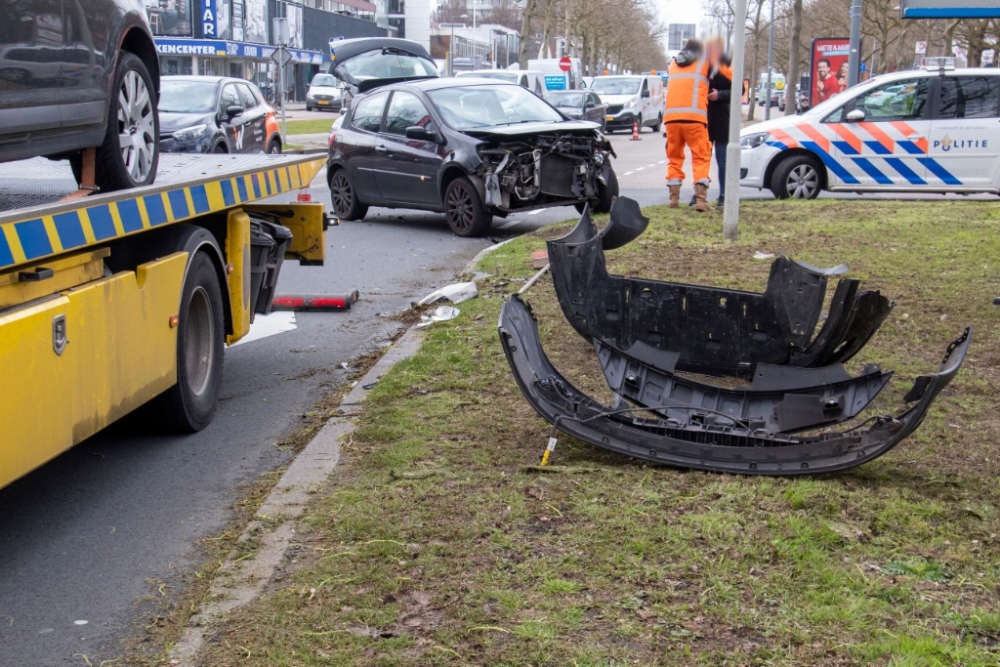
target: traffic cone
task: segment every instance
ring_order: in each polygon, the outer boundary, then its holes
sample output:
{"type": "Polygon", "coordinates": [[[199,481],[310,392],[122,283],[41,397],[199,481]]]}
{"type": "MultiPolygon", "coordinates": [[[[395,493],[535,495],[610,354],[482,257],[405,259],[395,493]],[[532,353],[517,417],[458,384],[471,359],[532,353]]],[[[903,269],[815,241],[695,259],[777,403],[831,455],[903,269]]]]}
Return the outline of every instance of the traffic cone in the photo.
{"type": "Polygon", "coordinates": [[[633,133],[630,141],[639,141],[641,140],[639,136],[639,130],[637,122],[634,122],[633,129],[633,133]]]}

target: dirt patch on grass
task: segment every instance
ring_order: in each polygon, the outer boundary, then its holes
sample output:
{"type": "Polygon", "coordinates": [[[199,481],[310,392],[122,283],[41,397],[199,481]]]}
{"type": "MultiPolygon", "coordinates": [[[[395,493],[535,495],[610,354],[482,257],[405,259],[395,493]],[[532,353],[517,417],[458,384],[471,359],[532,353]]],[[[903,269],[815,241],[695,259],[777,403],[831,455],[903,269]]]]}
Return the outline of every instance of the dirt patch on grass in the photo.
{"type": "MultiPolygon", "coordinates": [[[[809,202],[744,204],[739,244],[721,243],[721,218],[652,208],[650,229],[639,241],[608,254],[611,272],[761,291],[770,263],[751,259],[754,251],[781,252],[816,265],[848,264],[852,273],[897,302],[897,308],[856,363],[876,362],[898,373],[876,409],[896,410],[916,375],[936,369],[947,344],[968,323],[978,327],[967,364],[916,433],[885,457],[848,473],[792,480],[704,474],[656,467],[561,436],[549,470],[542,475],[536,465],[552,429],[526,405],[510,374],[497,339],[496,323],[502,298],[534,273],[527,258],[566,225],[515,241],[489,255],[480,268],[494,276],[480,283],[481,298],[463,304],[461,318],[431,327],[420,354],[398,365],[372,389],[359,429],[344,449],[345,464],[296,530],[301,537],[299,563],[250,608],[234,614],[215,631],[200,659],[203,665],[742,665],[995,664],[1000,630],[1000,500],[996,362],[1000,356],[992,297],[1000,292],[994,258],[1000,255],[999,210],[989,203],[809,202]]],[[[547,278],[528,291],[549,356],[576,385],[603,400],[611,399],[591,348],[563,319],[547,278]]]]}

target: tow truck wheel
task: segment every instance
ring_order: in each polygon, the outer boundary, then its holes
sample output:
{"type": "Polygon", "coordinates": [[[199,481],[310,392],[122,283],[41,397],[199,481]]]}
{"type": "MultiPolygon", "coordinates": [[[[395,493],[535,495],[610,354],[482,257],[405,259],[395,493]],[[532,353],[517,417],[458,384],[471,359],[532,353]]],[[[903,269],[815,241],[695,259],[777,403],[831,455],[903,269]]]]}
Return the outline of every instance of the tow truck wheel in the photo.
{"type": "Polygon", "coordinates": [[[347,221],[363,219],[367,213],[368,208],[358,200],[356,192],[345,169],[338,169],[330,179],[330,186],[331,196],[334,213],[339,219],[347,221]]]}
{"type": "Polygon", "coordinates": [[[461,237],[474,237],[484,235],[489,229],[492,223],[492,214],[485,209],[477,191],[470,181],[462,176],[450,182],[445,193],[445,211],[447,222],[453,233],[461,237]]]}
{"type": "Polygon", "coordinates": [[[177,383],[158,397],[160,413],[167,428],[173,431],[190,433],[199,431],[209,424],[216,409],[222,380],[225,331],[223,317],[223,305],[219,279],[211,260],[205,253],[199,252],[191,261],[184,284],[179,312],[177,351],[177,383]]]}
{"type": "Polygon", "coordinates": [[[792,155],[778,164],[773,174],[770,188],[776,198],[781,199],[793,198],[812,199],[817,197],[821,189],[821,180],[818,163],[808,155],[792,155]]]}

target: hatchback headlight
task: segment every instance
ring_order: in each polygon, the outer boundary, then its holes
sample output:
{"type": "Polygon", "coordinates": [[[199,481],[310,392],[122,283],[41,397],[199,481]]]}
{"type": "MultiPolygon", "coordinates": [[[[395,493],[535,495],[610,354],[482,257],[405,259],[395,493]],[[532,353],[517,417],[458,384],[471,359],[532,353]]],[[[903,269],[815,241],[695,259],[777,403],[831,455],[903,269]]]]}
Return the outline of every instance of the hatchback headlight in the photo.
{"type": "Polygon", "coordinates": [[[206,124],[201,124],[199,125],[192,126],[176,131],[173,136],[178,142],[187,142],[198,138],[203,135],[208,125],[206,124]]]}
{"type": "Polygon", "coordinates": [[[765,143],[770,133],[757,133],[749,135],[740,138],[740,149],[754,149],[765,143]]]}

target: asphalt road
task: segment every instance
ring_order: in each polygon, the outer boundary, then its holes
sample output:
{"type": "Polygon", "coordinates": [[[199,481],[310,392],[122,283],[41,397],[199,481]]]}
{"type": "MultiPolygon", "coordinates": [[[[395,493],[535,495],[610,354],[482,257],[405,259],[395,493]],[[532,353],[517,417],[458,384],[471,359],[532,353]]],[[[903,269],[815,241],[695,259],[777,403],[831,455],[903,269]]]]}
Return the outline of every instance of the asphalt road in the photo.
{"type": "MultiPolygon", "coordinates": [[[[300,414],[344,378],[340,365],[386,342],[400,325],[389,317],[434,288],[447,283],[490,240],[454,238],[440,214],[372,209],[367,220],[329,229],[327,265],[321,268],[284,264],[278,292],[336,293],[358,288],[363,298],[350,312],[284,314],[260,320],[251,329],[251,340],[227,350],[221,405],[211,426],[192,436],[165,436],[147,429],[140,419],[126,419],[0,491],[0,654],[0,666],[96,665],[119,656],[123,640],[135,634],[164,595],[174,595],[181,572],[198,564],[197,540],[218,533],[231,517],[230,507],[240,496],[240,486],[277,467],[288,458],[274,444],[295,429],[300,414]]],[[[613,135],[622,194],[636,198],[643,206],[665,202],[663,138],[646,130],[635,143],[625,134],[613,135]]],[[[561,207],[495,220],[492,237],[504,238],[577,216],[571,207],[561,207]]],[[[330,205],[322,173],[314,183],[313,195],[330,205]]],[[[743,189],[743,197],[770,197],[769,193],[743,189]]]]}

